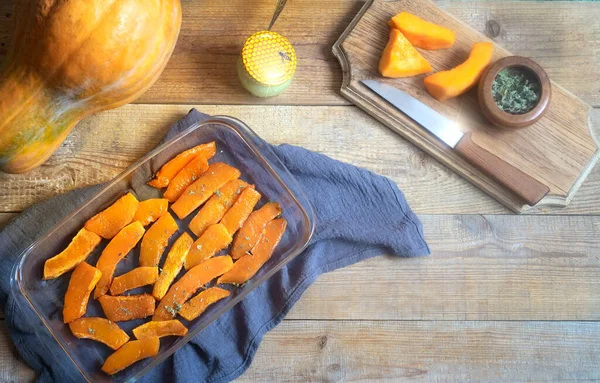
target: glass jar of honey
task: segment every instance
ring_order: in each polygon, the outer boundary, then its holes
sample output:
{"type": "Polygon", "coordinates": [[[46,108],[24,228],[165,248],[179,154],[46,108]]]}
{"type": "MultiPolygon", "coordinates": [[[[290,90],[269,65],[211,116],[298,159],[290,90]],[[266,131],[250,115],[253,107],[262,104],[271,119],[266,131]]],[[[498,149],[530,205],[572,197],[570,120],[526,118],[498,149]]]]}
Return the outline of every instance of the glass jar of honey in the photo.
{"type": "Polygon", "coordinates": [[[260,31],[249,37],[244,44],[243,48],[237,63],[237,68],[238,76],[244,88],[254,95],[260,97],[268,97],[275,96],[283,92],[291,83],[296,70],[297,60],[295,50],[291,44],[286,38],[275,32],[269,31],[260,31]]]}

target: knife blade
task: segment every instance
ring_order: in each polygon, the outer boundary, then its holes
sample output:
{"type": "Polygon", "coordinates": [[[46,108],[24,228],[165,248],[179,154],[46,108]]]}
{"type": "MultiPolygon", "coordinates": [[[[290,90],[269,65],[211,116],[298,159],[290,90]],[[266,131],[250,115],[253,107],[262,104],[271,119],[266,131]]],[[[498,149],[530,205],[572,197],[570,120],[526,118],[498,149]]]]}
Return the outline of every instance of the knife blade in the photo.
{"type": "Polygon", "coordinates": [[[471,134],[461,132],[456,123],[407,93],[392,86],[373,80],[362,80],[361,82],[378,95],[417,123],[454,150],[470,163],[489,175],[505,187],[514,192],[529,205],[533,206],[549,193],[549,187],[478,145],[473,140],[471,134]]]}

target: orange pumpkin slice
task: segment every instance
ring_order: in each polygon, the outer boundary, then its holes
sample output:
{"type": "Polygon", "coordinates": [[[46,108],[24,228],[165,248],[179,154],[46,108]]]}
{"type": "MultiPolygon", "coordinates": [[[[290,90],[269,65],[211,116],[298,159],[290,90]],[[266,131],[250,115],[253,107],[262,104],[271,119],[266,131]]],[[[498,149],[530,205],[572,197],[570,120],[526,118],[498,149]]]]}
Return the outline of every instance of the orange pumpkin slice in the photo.
{"type": "Polygon", "coordinates": [[[166,199],[155,198],[157,199],[151,199],[145,200],[140,202],[137,210],[134,216],[133,220],[141,222],[144,227],[154,222],[165,214],[168,210],[168,205],[169,201],[166,199]]]}
{"type": "Polygon", "coordinates": [[[116,350],[126,343],[130,338],[118,325],[108,319],[97,317],[89,317],[87,318],[79,318],[69,323],[69,326],[74,336],[81,339],[89,339],[100,342],[115,350],[116,350]]]}
{"type": "Polygon", "coordinates": [[[208,283],[215,278],[225,273],[232,268],[233,262],[230,256],[222,256],[211,258],[200,264],[190,270],[174,284],[171,287],[165,296],[160,302],[153,316],[152,321],[158,321],[169,320],[174,318],[180,310],[183,304],[201,287],[208,283]]]}
{"type": "Polygon", "coordinates": [[[177,200],[189,185],[190,185],[206,171],[209,167],[207,159],[202,156],[199,156],[194,159],[181,170],[169,184],[168,188],[164,194],[164,198],[168,199],[171,203],[177,200]]]}
{"type": "Polygon", "coordinates": [[[412,45],[402,33],[397,29],[391,28],[388,42],[382,53],[378,68],[381,75],[385,77],[397,78],[413,76],[425,73],[431,72],[433,69],[430,64],[412,45]]]}
{"type": "Polygon", "coordinates": [[[183,267],[185,260],[194,241],[190,235],[185,232],[175,241],[168,254],[159,277],[154,285],[152,294],[157,301],[161,300],[168,290],[171,284],[183,267]]]}
{"type": "Polygon", "coordinates": [[[251,250],[258,242],[267,224],[274,219],[281,215],[282,210],[279,204],[275,202],[269,202],[259,209],[251,213],[237,234],[232,246],[231,255],[233,259],[238,259],[251,250]]]}
{"type": "Polygon", "coordinates": [[[213,194],[217,190],[233,179],[239,178],[241,174],[239,170],[224,163],[214,163],[191,185],[187,188],[181,196],[171,207],[180,219],[184,218],[209,199],[213,194]]]}
{"type": "Polygon", "coordinates": [[[159,276],[158,267],[138,267],[124,274],[114,278],[110,288],[111,295],[119,295],[127,291],[143,286],[152,284],[156,282],[159,276]]]}
{"type": "Polygon", "coordinates": [[[173,218],[170,213],[166,213],[154,224],[150,227],[144,236],[141,243],[140,258],[140,266],[150,266],[148,267],[158,266],[163,253],[168,243],[170,237],[178,230],[178,226],[176,222],[173,218]]]}
{"type": "Polygon", "coordinates": [[[134,335],[138,339],[143,339],[156,337],[159,338],[167,336],[183,336],[187,334],[188,330],[179,320],[169,320],[165,321],[154,321],[148,322],[132,330],[134,335]]]}
{"type": "Polygon", "coordinates": [[[73,269],[87,258],[100,242],[101,241],[101,237],[94,233],[82,227],[64,251],[47,260],[44,265],[43,279],[47,280],[56,278],[65,273],[73,269]]]}
{"type": "Polygon", "coordinates": [[[150,294],[141,294],[140,295],[120,296],[116,296],[104,295],[98,298],[106,317],[110,320],[116,322],[145,318],[151,315],[155,312],[155,300],[150,294]]]}
{"type": "Polygon", "coordinates": [[[106,239],[112,239],[122,228],[131,223],[138,208],[139,202],[131,193],[128,193],[119,199],[112,205],[103,211],[90,218],[85,224],[86,229],[95,233],[106,239]]]}
{"type": "Polygon", "coordinates": [[[157,356],[160,346],[160,342],[159,338],[148,338],[141,340],[133,340],[128,342],[108,357],[102,367],[102,371],[111,375],[128,367],[134,363],[149,357],[157,356]]]}
{"type": "Polygon", "coordinates": [[[449,29],[439,25],[425,21],[419,17],[407,12],[401,12],[390,20],[389,25],[393,28],[400,30],[413,46],[424,49],[434,50],[448,48],[454,44],[456,38],[454,32],[449,29]]]}
{"type": "Polygon", "coordinates": [[[216,152],[216,146],[215,142],[210,142],[210,143],[199,145],[181,153],[166,163],[158,172],[154,180],[148,182],[149,185],[158,188],[163,188],[168,186],[169,184],[184,167],[194,159],[199,156],[203,157],[207,160],[214,156],[216,152]]]}
{"type": "Polygon", "coordinates": [[[246,187],[254,187],[239,179],[232,180],[219,189],[215,193],[206,203],[192,220],[189,225],[189,229],[197,236],[201,236],[208,227],[219,222],[241,193],[246,187]]]}
{"type": "Polygon", "coordinates": [[[201,292],[183,305],[179,313],[182,317],[189,321],[193,320],[199,316],[212,304],[230,295],[230,291],[217,287],[211,287],[201,292]]]}
{"type": "Polygon", "coordinates": [[[230,234],[233,235],[243,224],[251,213],[255,206],[261,198],[261,194],[252,188],[246,188],[241,193],[239,197],[223,217],[220,223],[225,226],[230,234]]]}
{"type": "Polygon", "coordinates": [[[283,217],[270,222],[266,227],[264,233],[259,242],[254,248],[251,253],[243,256],[236,262],[231,270],[220,277],[217,283],[220,284],[227,283],[237,285],[242,285],[254,276],[258,271],[270,258],[275,248],[283,236],[287,223],[283,217]]]}
{"type": "Polygon", "coordinates": [[[139,221],[135,221],[121,230],[109,243],[105,248],[97,262],[96,267],[102,272],[102,276],[96,287],[93,298],[97,298],[103,295],[108,291],[113,279],[113,275],[117,265],[136,245],[142,237],[145,231],[144,227],[139,221]]]}
{"type": "Polygon", "coordinates": [[[232,237],[223,224],[216,224],[211,226],[205,231],[203,235],[194,242],[185,260],[185,269],[188,270],[209,258],[213,257],[216,253],[225,248],[232,242],[232,237]]]}
{"type": "Polygon", "coordinates": [[[85,262],[81,262],[76,268],[72,274],[65,296],[63,312],[63,320],[65,324],[81,317],[85,314],[90,294],[100,279],[102,274],[98,269],[85,262]]]}

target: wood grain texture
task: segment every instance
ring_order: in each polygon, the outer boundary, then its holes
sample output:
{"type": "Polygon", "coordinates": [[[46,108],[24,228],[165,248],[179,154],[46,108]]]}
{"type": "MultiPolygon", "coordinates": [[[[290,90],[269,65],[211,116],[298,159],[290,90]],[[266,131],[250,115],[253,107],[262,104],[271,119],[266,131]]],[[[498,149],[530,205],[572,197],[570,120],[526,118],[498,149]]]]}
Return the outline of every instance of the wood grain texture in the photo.
{"type": "MultiPolygon", "coordinates": [[[[378,72],[377,65],[389,34],[388,20],[401,11],[406,11],[454,30],[459,37],[453,47],[442,51],[421,51],[422,55],[431,63],[435,70],[443,70],[453,68],[465,60],[474,43],[481,41],[491,41],[481,33],[469,27],[460,20],[441,10],[434,3],[427,0],[407,0],[399,1],[369,0],[334,46],[332,51],[340,61],[344,75],[341,93],[350,100],[390,128],[403,136],[489,194],[515,212],[522,212],[531,208],[513,191],[523,189],[527,185],[520,185],[512,190],[489,173],[481,169],[461,156],[406,115],[387,102],[363,84],[360,80],[374,79],[400,89],[413,96],[456,123],[462,131],[470,132],[475,143],[550,188],[550,194],[537,204],[541,206],[567,205],[576,192],[581,181],[598,159],[600,153],[590,132],[588,115],[591,107],[554,82],[552,86],[552,101],[542,119],[526,129],[510,130],[498,129],[480,113],[475,90],[464,95],[444,102],[437,101],[426,92],[423,82],[424,75],[398,79],[385,79],[378,72]]],[[[508,56],[510,52],[496,44],[492,61],[508,56]]]]}
{"type": "MultiPolygon", "coordinates": [[[[539,322],[389,321],[285,321],[265,336],[249,369],[235,382],[375,381],[390,381],[418,380],[437,382],[460,381],[482,382],[505,381],[594,381],[600,379],[600,374],[597,366],[600,361],[600,324],[596,322],[539,322]]],[[[7,346],[0,355],[0,379],[4,382],[32,382],[36,374],[11,354],[7,346]]],[[[0,345],[8,342],[4,326],[1,322],[0,345]]]]}
{"type": "MultiPolygon", "coordinates": [[[[138,102],[143,103],[249,104],[348,104],[347,100],[339,96],[341,81],[339,65],[329,49],[363,4],[363,0],[314,0],[290,2],[273,28],[289,38],[297,50],[299,61],[298,71],[292,86],[282,95],[272,99],[261,100],[246,94],[238,84],[234,69],[235,59],[245,39],[254,32],[267,26],[274,8],[274,0],[260,0],[252,1],[236,0],[228,1],[225,7],[220,0],[182,0],[183,20],[181,35],[168,66],[159,80],[138,102]]],[[[543,2],[533,1],[508,2],[504,1],[461,1],[439,0],[438,5],[460,18],[479,31],[485,32],[500,44],[515,53],[531,57],[544,66],[552,78],[589,103],[600,107],[600,44],[596,38],[600,33],[600,20],[596,16],[600,10],[600,5],[588,2],[553,2],[550,7],[543,2]]],[[[12,7],[16,0],[0,0],[0,62],[10,43],[11,28],[13,16],[12,7]]]]}
{"type": "MultiPolygon", "coordinates": [[[[211,114],[226,114],[242,119],[264,139],[274,144],[289,143],[302,146],[389,177],[402,189],[414,210],[423,214],[489,214],[508,213],[507,209],[420,150],[355,107],[226,106],[198,106],[199,110],[211,114]]],[[[104,112],[83,121],[72,133],[46,164],[24,175],[0,174],[0,212],[17,212],[34,203],[69,190],[110,180],[156,145],[169,126],[187,113],[191,106],[179,105],[130,105],[104,112]]],[[[600,214],[600,167],[595,167],[568,208],[561,210],[552,210],[552,214],[600,214]]],[[[594,126],[596,136],[600,131],[600,111],[595,111],[594,126]]],[[[539,208],[537,212],[549,212],[539,208]]]]}
{"type": "Polygon", "coordinates": [[[389,256],[377,257],[320,277],[307,291],[288,317],[293,319],[428,320],[600,320],[600,252],[600,217],[562,216],[491,216],[469,215],[455,216],[421,215],[425,235],[432,252],[431,256],[407,259],[400,259],[389,256]]]}

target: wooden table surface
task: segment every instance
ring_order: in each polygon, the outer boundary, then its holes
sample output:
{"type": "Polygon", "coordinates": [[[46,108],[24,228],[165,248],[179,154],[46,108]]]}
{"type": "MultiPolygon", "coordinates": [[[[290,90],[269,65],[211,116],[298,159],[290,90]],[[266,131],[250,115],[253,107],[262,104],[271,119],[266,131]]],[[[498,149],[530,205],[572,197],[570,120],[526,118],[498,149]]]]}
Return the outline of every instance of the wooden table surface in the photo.
{"type": "MultiPolygon", "coordinates": [[[[194,106],[206,113],[231,115],[242,119],[270,143],[293,143],[385,175],[398,184],[421,219],[433,255],[416,259],[395,259],[384,255],[323,276],[308,290],[283,323],[266,336],[250,369],[241,377],[241,381],[346,381],[354,380],[491,381],[563,381],[600,379],[600,180],[600,166],[593,170],[568,209],[517,216],[344,100],[339,94],[341,71],[331,52],[331,46],[363,4],[360,0],[291,0],[274,29],[288,36],[297,49],[299,60],[297,78],[284,95],[263,101],[247,95],[238,84],[233,64],[245,37],[267,26],[275,1],[183,0],[184,18],[180,38],[171,61],[158,82],[135,104],[98,114],[81,122],[47,164],[25,175],[0,175],[0,227],[28,206],[59,193],[109,180],[156,145],[169,126],[194,106]]],[[[517,54],[529,56],[538,61],[556,81],[595,107],[600,107],[600,2],[468,1],[437,0],[439,5],[517,54]]],[[[0,324],[0,381],[32,381],[36,374],[17,358],[4,326],[0,324]]],[[[4,55],[10,42],[13,0],[0,0],[0,57],[4,55]]],[[[600,124],[600,112],[593,111],[595,135],[600,124]]]]}

